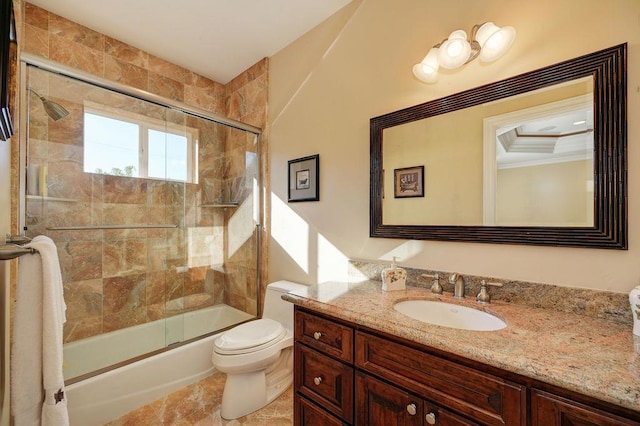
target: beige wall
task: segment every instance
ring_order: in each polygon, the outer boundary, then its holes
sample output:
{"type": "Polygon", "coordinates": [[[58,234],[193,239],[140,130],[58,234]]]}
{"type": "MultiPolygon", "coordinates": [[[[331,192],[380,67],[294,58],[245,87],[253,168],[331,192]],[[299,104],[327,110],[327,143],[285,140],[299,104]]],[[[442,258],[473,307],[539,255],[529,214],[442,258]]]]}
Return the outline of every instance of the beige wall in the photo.
{"type": "Polygon", "coordinates": [[[506,226],[569,226],[588,227],[593,226],[593,161],[584,160],[523,167],[501,169],[497,171],[496,224],[506,226]]]}
{"type": "Polygon", "coordinates": [[[383,135],[384,183],[385,197],[383,201],[383,223],[390,225],[404,224],[421,225],[483,225],[483,164],[482,121],[479,108],[470,108],[443,115],[437,119],[432,118],[385,129],[383,135]],[[394,197],[394,169],[424,165],[425,183],[425,192],[424,197],[405,199],[394,197]],[[459,125],[462,120],[476,125],[459,125]]]}
{"type": "Polygon", "coordinates": [[[542,0],[535,2],[501,0],[430,2],[418,0],[365,0],[354,2],[312,31],[273,56],[270,61],[270,109],[272,236],[270,251],[270,280],[285,278],[306,282],[322,281],[343,276],[347,258],[387,259],[396,254],[409,266],[570,286],[626,292],[640,283],[640,192],[640,122],[631,119],[628,124],[628,189],[629,251],[378,239],[369,238],[369,118],[437,98],[625,42],[629,43],[628,87],[628,117],[640,115],[640,3],[636,0],[614,0],[607,2],[596,0],[542,0]],[[511,50],[497,62],[485,64],[476,61],[455,72],[443,71],[437,84],[429,85],[420,82],[411,75],[411,65],[421,60],[431,46],[457,28],[469,30],[472,24],[488,21],[516,27],[518,36],[511,50]],[[286,172],[287,160],[320,153],[320,202],[287,203],[286,172]]]}

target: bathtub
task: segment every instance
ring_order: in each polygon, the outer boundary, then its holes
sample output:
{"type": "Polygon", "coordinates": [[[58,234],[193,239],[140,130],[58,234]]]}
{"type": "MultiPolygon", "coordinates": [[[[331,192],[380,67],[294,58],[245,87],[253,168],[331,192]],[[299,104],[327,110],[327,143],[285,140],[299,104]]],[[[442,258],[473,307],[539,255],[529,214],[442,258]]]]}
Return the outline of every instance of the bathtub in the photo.
{"type": "MultiPolygon", "coordinates": [[[[170,393],[195,382],[212,373],[211,356],[214,339],[219,335],[213,335],[196,341],[75,383],[66,387],[66,392],[71,425],[96,426],[104,424],[170,393]]],[[[168,343],[187,340],[211,331],[211,323],[219,330],[254,317],[227,305],[218,305],[163,320],[140,325],[67,344],[64,349],[65,374],[75,374],[83,370],[92,371],[114,363],[109,361],[112,351],[120,357],[125,349],[131,354],[127,359],[146,353],[157,343],[165,344],[165,321],[167,322],[166,333],[168,343]],[[88,367],[84,359],[94,359],[101,363],[88,367]]]]}

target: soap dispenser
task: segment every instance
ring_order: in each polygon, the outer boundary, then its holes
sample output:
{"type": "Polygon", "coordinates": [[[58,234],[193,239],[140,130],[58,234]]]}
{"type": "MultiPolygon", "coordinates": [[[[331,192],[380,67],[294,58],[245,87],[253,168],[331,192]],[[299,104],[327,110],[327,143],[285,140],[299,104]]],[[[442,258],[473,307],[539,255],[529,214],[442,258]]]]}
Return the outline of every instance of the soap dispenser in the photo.
{"type": "Polygon", "coordinates": [[[396,266],[396,256],[394,256],[390,267],[383,269],[381,274],[382,282],[382,291],[387,291],[406,290],[406,280],[407,274],[405,269],[396,266]]]}

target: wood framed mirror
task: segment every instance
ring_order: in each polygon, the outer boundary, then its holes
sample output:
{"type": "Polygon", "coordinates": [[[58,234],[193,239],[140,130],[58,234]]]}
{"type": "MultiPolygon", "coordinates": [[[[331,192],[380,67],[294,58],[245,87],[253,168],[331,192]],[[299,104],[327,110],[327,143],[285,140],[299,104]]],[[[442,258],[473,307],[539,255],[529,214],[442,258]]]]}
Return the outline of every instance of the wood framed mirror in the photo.
{"type": "Polygon", "coordinates": [[[370,123],[370,237],[622,249],[627,249],[626,124],[626,43],[503,80],[373,118],[370,123]],[[424,166],[424,197],[394,197],[394,170],[424,166]],[[540,118],[566,121],[580,113],[585,119],[571,121],[578,130],[561,130],[555,121],[543,123],[540,118]],[[565,166],[557,173],[557,163],[572,164],[579,177],[560,181],[555,173],[566,174],[565,166]],[[516,160],[503,163],[500,155],[514,150],[516,160]],[[522,189],[529,186],[539,188],[540,200],[522,189]]]}

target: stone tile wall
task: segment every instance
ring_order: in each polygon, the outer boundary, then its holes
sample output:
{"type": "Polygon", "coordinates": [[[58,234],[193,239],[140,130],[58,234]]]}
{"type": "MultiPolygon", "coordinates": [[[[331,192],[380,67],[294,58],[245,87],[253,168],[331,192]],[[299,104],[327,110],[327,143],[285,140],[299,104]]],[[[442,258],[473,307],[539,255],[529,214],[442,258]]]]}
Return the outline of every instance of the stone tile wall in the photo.
{"type": "MultiPolygon", "coordinates": [[[[255,314],[257,288],[265,285],[256,281],[257,265],[266,261],[257,257],[258,232],[251,226],[237,226],[262,206],[254,206],[251,191],[254,179],[265,174],[264,168],[246,176],[258,154],[254,136],[191,117],[168,118],[172,121],[181,120],[200,130],[199,185],[180,184],[155,180],[73,173],[82,163],[82,101],[92,97],[92,91],[45,74],[33,76],[30,83],[70,111],[70,116],[58,122],[47,119],[37,102],[30,102],[29,161],[48,165],[49,171],[49,197],[74,201],[60,201],[32,197],[27,200],[29,233],[50,235],[58,245],[68,307],[65,338],[67,342],[176,314],[197,306],[223,302],[255,314]],[[178,229],[86,231],[47,231],[45,227],[69,225],[178,223],[178,229]],[[225,209],[203,208],[202,204],[223,199],[230,194],[240,203],[238,207],[225,209]],[[213,262],[210,255],[197,256],[198,249],[218,246],[220,258],[213,262]],[[176,267],[188,265],[187,271],[177,272],[176,267]]],[[[15,2],[22,7],[17,14],[21,49],[87,72],[263,128],[266,123],[267,91],[267,59],[261,61],[226,85],[215,82],[145,52],[67,20],[29,3],[15,2]]],[[[261,155],[266,156],[266,139],[263,135],[261,155]]]]}

